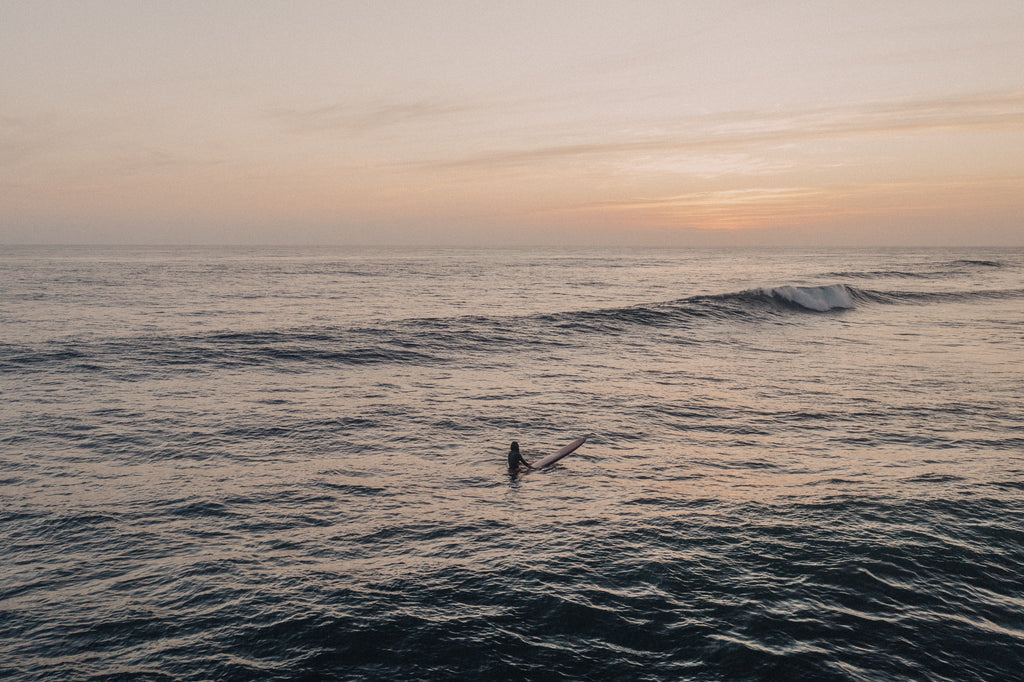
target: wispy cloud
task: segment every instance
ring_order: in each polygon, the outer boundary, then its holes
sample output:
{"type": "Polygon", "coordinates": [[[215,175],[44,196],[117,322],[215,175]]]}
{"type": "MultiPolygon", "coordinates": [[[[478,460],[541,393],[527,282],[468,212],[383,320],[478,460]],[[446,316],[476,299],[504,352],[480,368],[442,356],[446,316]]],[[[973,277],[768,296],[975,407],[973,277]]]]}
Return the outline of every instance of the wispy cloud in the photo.
{"type": "Polygon", "coordinates": [[[650,197],[614,202],[598,202],[575,207],[567,212],[602,214],[621,213],[634,217],[642,216],[641,222],[648,226],[677,226],[681,224],[706,228],[735,228],[756,226],[768,220],[794,222],[818,213],[826,193],[821,188],[805,187],[759,187],[743,189],[704,191],[661,197],[650,197]]]}
{"type": "Polygon", "coordinates": [[[434,160],[429,166],[447,169],[521,166],[593,157],[650,154],[731,152],[747,150],[754,146],[792,144],[813,140],[859,135],[907,134],[943,129],[958,130],[1024,128],[1024,89],[1008,92],[901,102],[887,102],[782,112],[735,112],[697,117],[687,117],[672,121],[650,121],[648,127],[659,132],[645,135],[634,134],[627,139],[605,139],[564,144],[531,146],[491,150],[455,158],[434,160]]]}
{"type": "Polygon", "coordinates": [[[111,160],[103,169],[115,174],[131,176],[172,172],[192,171],[220,166],[227,162],[224,158],[208,152],[200,154],[183,151],[172,151],[162,148],[135,149],[111,160]]]}
{"type": "Polygon", "coordinates": [[[1024,180],[1022,176],[997,180],[939,180],[892,182],[867,182],[816,187],[762,187],[691,192],[660,197],[645,197],[621,201],[593,202],[557,211],[565,214],[596,215],[621,215],[630,224],[651,227],[677,227],[682,225],[710,229],[759,228],[773,226],[792,226],[810,221],[835,220],[846,217],[897,213],[902,216],[933,215],[943,210],[973,205],[981,199],[988,205],[1019,205],[1024,180]]]}
{"type": "Polygon", "coordinates": [[[473,106],[451,102],[422,100],[405,102],[381,102],[357,104],[343,104],[312,108],[276,108],[264,110],[267,116],[295,132],[306,133],[332,132],[347,135],[360,135],[386,128],[424,121],[434,121],[471,111],[473,106]]]}

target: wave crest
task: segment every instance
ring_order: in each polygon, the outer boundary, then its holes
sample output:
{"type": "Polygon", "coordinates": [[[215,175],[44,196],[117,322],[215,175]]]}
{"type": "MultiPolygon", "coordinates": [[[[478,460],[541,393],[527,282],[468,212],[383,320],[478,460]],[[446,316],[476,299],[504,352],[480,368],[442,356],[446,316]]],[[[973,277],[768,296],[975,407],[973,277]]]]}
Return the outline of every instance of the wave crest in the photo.
{"type": "Polygon", "coordinates": [[[762,288],[757,291],[760,295],[774,300],[788,306],[793,306],[811,311],[824,312],[839,309],[851,309],[855,306],[853,293],[847,285],[838,284],[834,285],[808,287],[794,286],[784,286],[767,289],[762,288]]]}
{"type": "Polygon", "coordinates": [[[680,330],[707,324],[752,323],[785,320],[798,325],[801,317],[876,305],[908,305],[1024,299],[1024,289],[953,291],[893,291],[862,289],[844,284],[811,286],[788,285],[693,297],[643,305],[510,316],[468,316],[445,318],[410,318],[361,327],[325,326],[275,330],[224,331],[201,334],[144,335],[80,341],[56,339],[35,344],[0,344],[0,372],[103,372],[131,382],[149,372],[160,376],[214,366],[229,367],[273,366],[282,371],[306,371],[309,367],[381,364],[437,365],[460,361],[468,354],[505,353],[511,347],[561,347],[593,335],[629,335],[640,329],[668,328],[680,330]]]}

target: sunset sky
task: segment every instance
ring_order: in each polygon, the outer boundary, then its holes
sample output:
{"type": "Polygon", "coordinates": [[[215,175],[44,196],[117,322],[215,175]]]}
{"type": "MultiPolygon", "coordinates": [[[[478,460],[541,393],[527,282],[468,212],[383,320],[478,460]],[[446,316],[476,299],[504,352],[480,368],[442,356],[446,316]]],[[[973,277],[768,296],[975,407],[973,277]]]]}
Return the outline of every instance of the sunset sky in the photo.
{"type": "Polygon", "coordinates": [[[361,2],[0,0],[0,243],[421,244],[677,244],[1024,245],[1024,4],[1021,0],[806,2],[588,2],[374,1],[361,2]]]}

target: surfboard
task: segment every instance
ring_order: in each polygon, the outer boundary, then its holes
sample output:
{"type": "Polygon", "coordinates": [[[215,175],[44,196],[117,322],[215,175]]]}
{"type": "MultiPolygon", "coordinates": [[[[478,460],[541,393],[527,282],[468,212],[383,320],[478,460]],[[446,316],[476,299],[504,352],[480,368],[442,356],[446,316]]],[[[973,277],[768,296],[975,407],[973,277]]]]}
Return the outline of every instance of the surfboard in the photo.
{"type": "Polygon", "coordinates": [[[587,436],[582,436],[552,454],[545,457],[533,464],[533,469],[540,469],[548,467],[554,464],[577,449],[587,440],[587,436]]]}

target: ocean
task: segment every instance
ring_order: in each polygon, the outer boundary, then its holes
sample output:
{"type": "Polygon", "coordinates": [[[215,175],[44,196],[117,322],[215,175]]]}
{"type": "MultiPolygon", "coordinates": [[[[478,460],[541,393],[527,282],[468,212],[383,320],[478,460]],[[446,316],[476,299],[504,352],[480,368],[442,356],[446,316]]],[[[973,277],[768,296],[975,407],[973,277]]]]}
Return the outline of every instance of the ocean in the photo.
{"type": "Polygon", "coordinates": [[[1014,680],[1024,672],[1024,257],[1022,249],[782,250],[2,247],[0,265],[0,680],[620,679],[625,680],[1014,680]],[[510,476],[506,458],[512,439],[532,462],[586,433],[588,443],[551,469],[510,476]]]}

